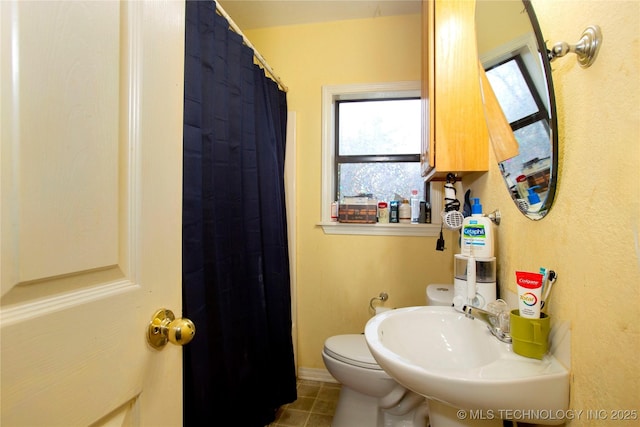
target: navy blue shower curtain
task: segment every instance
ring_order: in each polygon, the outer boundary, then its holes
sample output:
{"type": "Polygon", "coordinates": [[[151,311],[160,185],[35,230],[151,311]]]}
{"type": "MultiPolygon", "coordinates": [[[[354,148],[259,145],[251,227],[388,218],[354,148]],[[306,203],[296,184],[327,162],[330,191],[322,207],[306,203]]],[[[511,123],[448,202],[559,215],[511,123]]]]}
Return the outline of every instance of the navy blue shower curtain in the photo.
{"type": "Polygon", "coordinates": [[[243,427],[262,427],[271,422],[278,407],[296,399],[296,383],[291,332],[291,303],[284,188],[284,161],[287,108],[286,94],[253,63],[253,51],[243,44],[241,36],[229,30],[228,22],[216,13],[214,1],[186,1],[184,128],[183,239],[183,314],[195,322],[197,332],[193,341],[184,348],[184,426],[209,425],[243,427]]]}

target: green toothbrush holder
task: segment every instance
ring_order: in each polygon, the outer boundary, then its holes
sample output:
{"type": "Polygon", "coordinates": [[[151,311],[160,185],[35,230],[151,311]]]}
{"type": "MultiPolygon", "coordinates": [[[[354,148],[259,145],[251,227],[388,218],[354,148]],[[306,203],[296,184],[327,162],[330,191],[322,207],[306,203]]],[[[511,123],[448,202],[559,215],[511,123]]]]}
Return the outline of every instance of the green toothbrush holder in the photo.
{"type": "Polygon", "coordinates": [[[519,315],[519,310],[515,309],[510,312],[510,332],[512,339],[512,348],[515,353],[523,356],[538,359],[542,359],[549,349],[548,343],[550,327],[550,318],[547,314],[542,313],[539,319],[524,318],[519,315]]]}

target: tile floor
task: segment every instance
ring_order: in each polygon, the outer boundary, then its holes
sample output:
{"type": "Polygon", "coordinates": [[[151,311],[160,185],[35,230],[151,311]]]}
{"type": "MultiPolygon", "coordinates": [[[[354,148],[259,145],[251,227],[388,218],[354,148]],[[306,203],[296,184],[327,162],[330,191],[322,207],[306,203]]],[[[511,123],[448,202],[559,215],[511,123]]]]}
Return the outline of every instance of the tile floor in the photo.
{"type": "MultiPolygon", "coordinates": [[[[297,387],[298,396],[297,400],[289,404],[282,406],[278,411],[274,422],[264,427],[331,427],[332,422],[340,391],[341,384],[306,380],[297,380],[297,387]]],[[[536,427],[536,425],[524,423],[517,423],[505,420],[502,427],[536,427]]]]}
{"type": "Polygon", "coordinates": [[[266,427],[330,427],[333,417],[340,391],[340,384],[305,380],[297,380],[297,392],[298,396],[297,400],[289,404],[282,406],[277,412],[275,421],[266,427]]]}

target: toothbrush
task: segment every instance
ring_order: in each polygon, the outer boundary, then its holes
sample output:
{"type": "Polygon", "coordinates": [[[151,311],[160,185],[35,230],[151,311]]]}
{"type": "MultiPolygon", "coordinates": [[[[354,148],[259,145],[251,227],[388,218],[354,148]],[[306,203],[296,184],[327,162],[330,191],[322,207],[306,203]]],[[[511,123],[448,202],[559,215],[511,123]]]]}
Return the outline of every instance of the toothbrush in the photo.
{"type": "Polygon", "coordinates": [[[542,282],[541,291],[541,295],[543,295],[546,287],[548,278],[549,278],[547,269],[544,267],[540,267],[539,272],[542,276],[542,282]]]}
{"type": "Polygon", "coordinates": [[[473,247],[471,250],[471,255],[469,255],[467,262],[467,297],[469,305],[473,305],[476,295],[477,291],[476,274],[476,262],[475,258],[473,254],[473,247]]]}
{"type": "Polygon", "coordinates": [[[557,275],[554,270],[550,270],[548,276],[548,284],[545,289],[543,296],[543,299],[541,303],[541,309],[544,309],[548,304],[548,298],[550,297],[550,293],[554,284],[557,279],[557,275]]]}

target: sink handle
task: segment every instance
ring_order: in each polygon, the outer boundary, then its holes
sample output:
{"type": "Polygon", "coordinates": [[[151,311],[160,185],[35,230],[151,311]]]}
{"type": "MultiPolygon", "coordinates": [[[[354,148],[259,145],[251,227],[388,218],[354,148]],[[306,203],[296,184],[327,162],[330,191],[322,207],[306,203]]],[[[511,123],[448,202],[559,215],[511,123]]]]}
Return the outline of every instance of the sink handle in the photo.
{"type": "Polygon", "coordinates": [[[503,333],[510,334],[510,310],[506,302],[502,299],[498,299],[487,304],[487,311],[495,315],[495,319],[492,319],[492,322],[496,328],[500,329],[503,333]]]}
{"type": "Polygon", "coordinates": [[[462,310],[469,319],[477,319],[485,323],[492,334],[501,341],[507,343],[511,343],[509,314],[508,307],[506,311],[502,308],[506,307],[506,302],[499,300],[505,304],[499,303],[491,307],[494,310],[498,311],[498,313],[488,311],[475,307],[467,305],[463,306],[462,310]]]}

